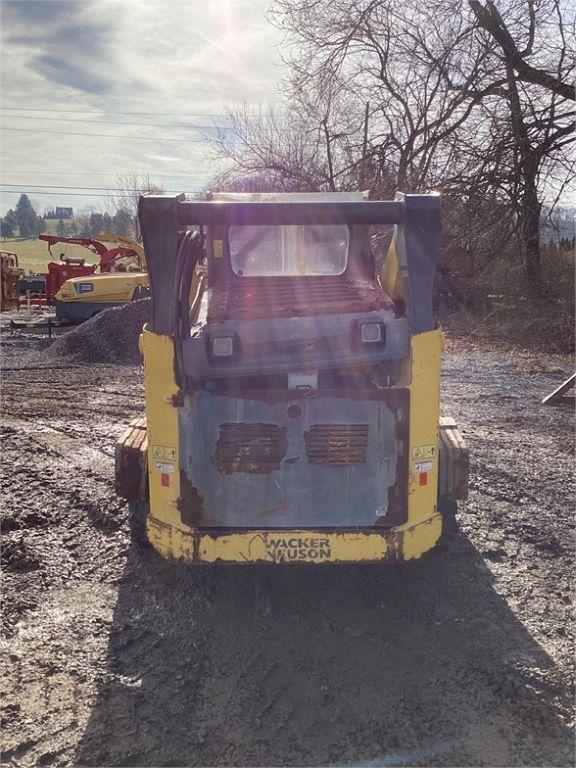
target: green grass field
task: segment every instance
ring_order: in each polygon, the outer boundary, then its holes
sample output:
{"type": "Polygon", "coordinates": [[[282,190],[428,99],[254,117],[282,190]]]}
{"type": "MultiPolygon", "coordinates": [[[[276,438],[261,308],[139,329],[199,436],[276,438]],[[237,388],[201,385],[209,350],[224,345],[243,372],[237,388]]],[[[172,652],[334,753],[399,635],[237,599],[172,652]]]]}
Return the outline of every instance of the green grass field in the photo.
{"type": "Polygon", "coordinates": [[[69,258],[84,258],[89,263],[97,263],[98,257],[83,247],[66,244],[57,244],[52,247],[52,257],[50,254],[47,243],[38,239],[2,238],[0,244],[2,250],[18,254],[19,266],[27,272],[47,272],[47,263],[52,260],[58,261],[61,253],[65,253],[69,258]]]}

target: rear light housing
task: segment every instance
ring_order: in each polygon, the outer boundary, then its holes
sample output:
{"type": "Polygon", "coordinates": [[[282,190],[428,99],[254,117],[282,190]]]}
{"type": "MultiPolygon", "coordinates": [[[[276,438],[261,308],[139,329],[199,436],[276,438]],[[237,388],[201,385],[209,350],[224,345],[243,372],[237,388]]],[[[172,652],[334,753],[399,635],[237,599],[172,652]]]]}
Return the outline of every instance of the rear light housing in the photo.
{"type": "Polygon", "coordinates": [[[353,331],[353,336],[355,345],[364,348],[384,347],[386,343],[386,330],[385,323],[378,320],[363,321],[359,320],[355,324],[353,331]]]}
{"type": "Polygon", "coordinates": [[[229,360],[238,359],[240,352],[240,347],[239,340],[236,334],[232,333],[223,334],[211,334],[207,341],[208,356],[212,362],[224,362],[229,360]]]}

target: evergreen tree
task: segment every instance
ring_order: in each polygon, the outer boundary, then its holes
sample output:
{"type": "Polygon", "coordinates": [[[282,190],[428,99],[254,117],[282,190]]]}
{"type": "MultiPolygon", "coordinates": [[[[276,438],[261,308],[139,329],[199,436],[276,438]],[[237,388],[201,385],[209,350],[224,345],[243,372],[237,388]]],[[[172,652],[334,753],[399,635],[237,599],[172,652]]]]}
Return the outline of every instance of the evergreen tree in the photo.
{"type": "Polygon", "coordinates": [[[94,212],[91,213],[87,228],[89,233],[88,236],[93,238],[97,238],[101,234],[105,232],[110,232],[112,228],[112,219],[108,213],[103,213],[94,212]]]}
{"type": "Polygon", "coordinates": [[[11,208],[5,216],[1,221],[0,226],[0,233],[2,237],[14,237],[16,231],[17,225],[17,221],[15,212],[11,208]]]}
{"type": "Polygon", "coordinates": [[[15,213],[17,223],[20,237],[24,238],[35,237],[44,229],[44,223],[40,217],[38,217],[35,210],[26,194],[22,194],[16,206],[15,213]]]}
{"type": "Polygon", "coordinates": [[[134,222],[132,214],[127,210],[123,208],[119,208],[112,218],[112,229],[114,233],[126,237],[132,237],[134,234],[134,222]]]}

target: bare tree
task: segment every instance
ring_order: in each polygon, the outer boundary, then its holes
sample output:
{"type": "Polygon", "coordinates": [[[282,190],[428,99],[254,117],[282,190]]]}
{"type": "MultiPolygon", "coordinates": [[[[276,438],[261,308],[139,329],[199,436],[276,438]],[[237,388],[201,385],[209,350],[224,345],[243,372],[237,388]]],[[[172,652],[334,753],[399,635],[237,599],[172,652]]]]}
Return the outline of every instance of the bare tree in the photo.
{"type": "Polygon", "coordinates": [[[107,201],[107,207],[112,218],[116,217],[122,224],[122,231],[118,234],[126,234],[124,221],[127,213],[130,217],[132,224],[132,234],[140,240],[138,220],[138,200],[141,195],[147,193],[160,194],[165,191],[164,187],[152,180],[149,174],[133,171],[126,174],[118,174],[117,179],[117,187],[114,191],[115,196],[107,201]]]}
{"type": "Polygon", "coordinates": [[[253,112],[245,104],[227,109],[228,127],[220,130],[212,143],[217,156],[228,162],[228,168],[217,178],[217,183],[228,188],[248,185],[252,188],[263,186],[282,191],[316,191],[323,188],[329,178],[320,127],[307,121],[303,115],[295,111],[288,117],[269,108],[253,112]]]}
{"type": "Polygon", "coordinates": [[[492,1],[468,0],[477,24],[479,44],[492,49],[491,59],[503,74],[501,97],[507,110],[512,159],[509,186],[512,201],[518,217],[519,232],[524,254],[526,276],[534,291],[539,291],[542,283],[540,256],[540,228],[543,188],[547,179],[549,191],[554,190],[556,200],[560,197],[563,187],[574,180],[574,157],[567,154],[566,149],[573,142],[576,92],[572,81],[576,67],[576,51],[566,28],[574,25],[574,17],[564,20],[560,1],[511,3],[504,16],[492,1]],[[553,179],[554,169],[558,166],[566,170],[553,179]]]}
{"type": "Polygon", "coordinates": [[[218,152],[231,161],[229,174],[266,176],[281,188],[318,189],[347,189],[366,182],[374,196],[388,196],[396,190],[417,191],[439,188],[459,205],[475,205],[482,194],[505,221],[494,225],[500,232],[515,228],[524,258],[526,277],[535,291],[541,289],[539,223],[544,198],[553,205],[573,178],[574,164],[568,145],[573,140],[574,120],[572,79],[576,60],[573,43],[574,10],[564,12],[558,0],[503,0],[498,4],[476,0],[283,0],[277,0],[271,19],[282,27],[292,45],[291,76],[286,86],[290,113],[252,115],[244,108],[230,110],[230,130],[219,139],[218,152]]]}

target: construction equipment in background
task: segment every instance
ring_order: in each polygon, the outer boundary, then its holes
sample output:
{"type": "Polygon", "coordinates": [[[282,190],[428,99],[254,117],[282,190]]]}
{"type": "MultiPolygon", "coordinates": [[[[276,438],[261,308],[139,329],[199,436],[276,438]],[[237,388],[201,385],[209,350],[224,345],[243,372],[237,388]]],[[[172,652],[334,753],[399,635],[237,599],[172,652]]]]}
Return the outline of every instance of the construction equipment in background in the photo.
{"type": "Polygon", "coordinates": [[[453,517],[456,502],[468,493],[468,449],[453,419],[440,420],[439,402],[442,335],[433,312],[432,294],[440,231],[440,198],[436,195],[397,194],[395,201],[366,201],[359,192],[323,195],[214,195],[208,202],[188,202],[184,196],[147,196],[140,199],[139,214],[150,278],[153,313],[140,338],[145,368],[146,418],[135,421],[120,440],[116,450],[116,489],[129,503],[133,537],[150,544],[164,556],[196,563],[287,563],[398,562],[417,558],[436,544],[453,517]],[[370,245],[370,226],[394,225],[394,235],[382,273],[378,276],[370,245]]]}
{"type": "Polygon", "coordinates": [[[20,282],[20,294],[21,298],[20,303],[24,303],[24,297],[30,297],[34,306],[48,306],[46,291],[47,274],[39,274],[31,273],[23,276],[20,282]]]}
{"type": "Polygon", "coordinates": [[[0,253],[0,311],[5,311],[18,308],[20,296],[20,283],[25,271],[19,268],[17,253],[2,251],[0,253]]]}
{"type": "Polygon", "coordinates": [[[144,250],[141,244],[134,240],[110,233],[106,233],[96,238],[68,237],[42,235],[38,237],[47,242],[50,250],[57,243],[80,245],[100,257],[98,265],[86,265],[84,259],[70,259],[61,254],[59,263],[54,261],[49,264],[46,288],[48,303],[54,306],[57,318],[62,322],[83,322],[104,309],[126,303],[144,297],[148,291],[148,282],[144,250]]]}

